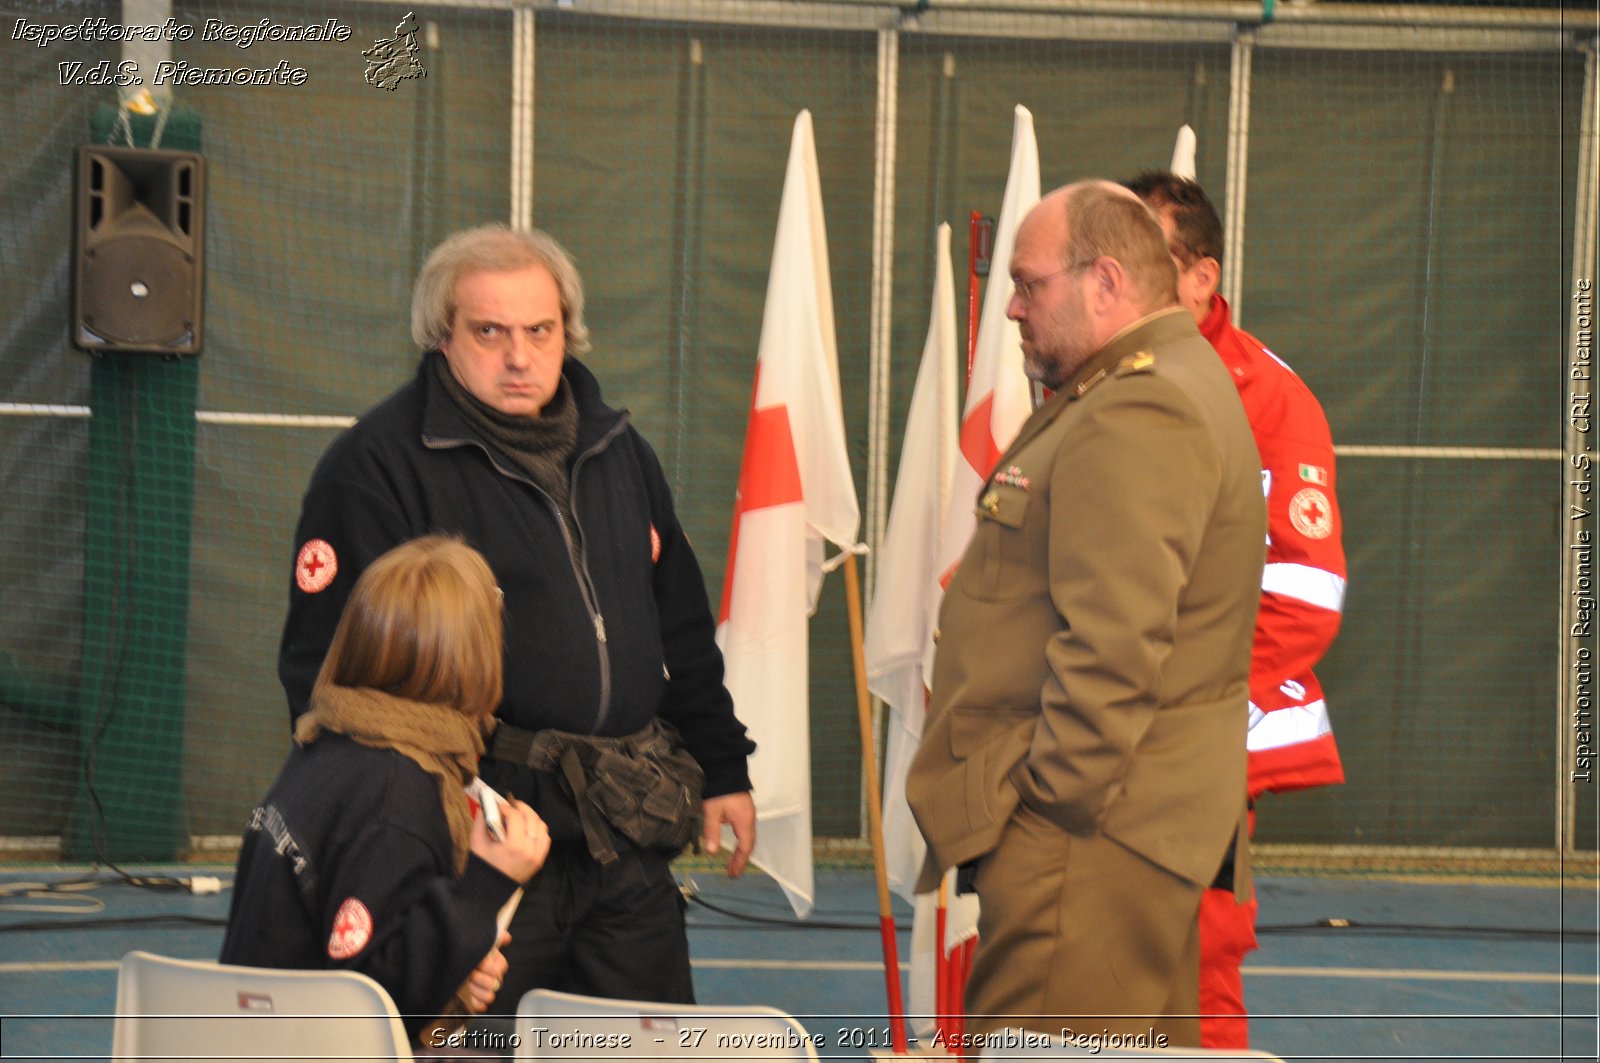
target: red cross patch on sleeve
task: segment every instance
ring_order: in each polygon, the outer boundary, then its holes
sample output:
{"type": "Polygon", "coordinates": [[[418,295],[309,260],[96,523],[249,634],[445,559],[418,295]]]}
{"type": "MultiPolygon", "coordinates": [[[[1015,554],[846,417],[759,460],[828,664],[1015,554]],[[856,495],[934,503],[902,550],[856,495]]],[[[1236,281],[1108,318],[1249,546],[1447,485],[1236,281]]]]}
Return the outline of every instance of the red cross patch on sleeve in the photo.
{"type": "Polygon", "coordinates": [[[1320,490],[1309,487],[1301,490],[1292,497],[1288,508],[1291,522],[1296,530],[1310,539],[1323,539],[1332,534],[1333,526],[1331,507],[1327,496],[1320,490]]]}
{"type": "Polygon", "coordinates": [[[336,555],[331,545],[323,539],[311,539],[303,544],[297,555],[295,572],[296,584],[300,590],[308,594],[315,594],[329,586],[336,576],[338,567],[336,555]]]}
{"type": "Polygon", "coordinates": [[[369,909],[357,898],[352,896],[345,899],[336,914],[327,949],[329,957],[337,961],[347,959],[359,953],[372,938],[373,922],[369,909]]]}

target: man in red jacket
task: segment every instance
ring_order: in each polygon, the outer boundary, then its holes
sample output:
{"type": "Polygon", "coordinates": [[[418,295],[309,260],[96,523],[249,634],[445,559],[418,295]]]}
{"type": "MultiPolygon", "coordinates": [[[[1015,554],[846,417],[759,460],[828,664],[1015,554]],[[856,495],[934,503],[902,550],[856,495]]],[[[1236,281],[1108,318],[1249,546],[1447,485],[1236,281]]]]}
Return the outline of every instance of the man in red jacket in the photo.
{"type": "MultiPolygon", "coordinates": [[[[1239,391],[1261,457],[1263,490],[1268,504],[1268,553],[1252,650],[1248,737],[1248,783],[1251,802],[1262,792],[1283,792],[1344,781],[1321,687],[1311,669],[1331,645],[1340,625],[1346,573],[1335,484],[1335,461],[1329,426],[1320,404],[1302,379],[1255,338],[1232,324],[1228,303],[1217,293],[1223,234],[1216,210],[1198,184],[1168,172],[1152,170],[1126,183],[1157,215],[1179,270],[1179,297],[1227,367],[1239,391]]],[[[1236,905],[1229,865],[1205,896],[1200,911],[1202,1036],[1205,1047],[1245,1048],[1249,1042],[1240,968],[1244,954],[1256,948],[1256,900],[1236,905]]]]}

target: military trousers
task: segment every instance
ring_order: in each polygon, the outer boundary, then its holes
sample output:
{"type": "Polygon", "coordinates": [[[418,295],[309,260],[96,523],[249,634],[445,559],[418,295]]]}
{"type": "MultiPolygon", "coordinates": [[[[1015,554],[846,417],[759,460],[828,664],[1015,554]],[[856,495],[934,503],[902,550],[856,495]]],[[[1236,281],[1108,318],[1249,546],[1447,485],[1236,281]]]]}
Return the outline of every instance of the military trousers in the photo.
{"type": "Polygon", "coordinates": [[[978,946],[966,992],[967,1030],[973,1034],[1014,1026],[1062,1037],[1104,1034],[1165,1037],[1167,1047],[1199,1045],[1197,916],[1203,888],[1170,872],[1106,837],[1072,835],[1024,806],[1018,807],[995,849],[980,860],[974,882],[981,904],[978,946]]]}

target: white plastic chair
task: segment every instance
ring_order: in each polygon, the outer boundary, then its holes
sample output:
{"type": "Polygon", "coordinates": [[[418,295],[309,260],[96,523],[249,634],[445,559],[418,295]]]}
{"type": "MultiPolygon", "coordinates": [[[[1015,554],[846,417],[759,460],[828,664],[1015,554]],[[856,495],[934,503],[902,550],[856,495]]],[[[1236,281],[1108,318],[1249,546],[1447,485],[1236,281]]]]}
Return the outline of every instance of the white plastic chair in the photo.
{"type": "Polygon", "coordinates": [[[518,1005],[516,1030],[519,1041],[514,1050],[516,1060],[646,1058],[692,1060],[746,1059],[785,1060],[818,1060],[812,1037],[794,1018],[772,1007],[665,1004],[625,1000],[612,1000],[537,989],[524,994],[518,1005]]]}
{"type": "Polygon", "coordinates": [[[1280,1057],[1256,1050],[1209,1049],[1182,1047],[1156,1048],[1114,1048],[1078,1043],[1063,1042],[1059,1035],[1052,1036],[1015,1030],[993,1031],[986,1039],[978,1057],[980,1063],[998,1063],[1011,1060],[1089,1058],[1098,1059],[1133,1059],[1156,1060],[1173,1063],[1189,1060],[1195,1063],[1218,1063],[1225,1060],[1261,1060],[1285,1063],[1280,1057]]]}
{"type": "Polygon", "coordinates": [[[388,994],[372,978],[350,971],[300,971],[231,966],[212,962],[175,959],[134,950],[124,957],[119,970],[112,1053],[114,1061],[183,1059],[189,1061],[289,1058],[316,1063],[335,1060],[374,1059],[409,1061],[413,1058],[397,1009],[388,994]]]}

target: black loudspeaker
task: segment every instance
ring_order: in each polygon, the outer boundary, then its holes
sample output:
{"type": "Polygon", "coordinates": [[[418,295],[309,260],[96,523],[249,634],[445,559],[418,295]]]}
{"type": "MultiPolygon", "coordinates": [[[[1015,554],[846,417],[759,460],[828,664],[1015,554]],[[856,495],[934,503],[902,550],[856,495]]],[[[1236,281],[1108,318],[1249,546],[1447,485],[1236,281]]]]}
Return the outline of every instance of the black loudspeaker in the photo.
{"type": "Polygon", "coordinates": [[[187,152],[85,145],[78,150],[75,190],[75,248],[72,341],[77,348],[95,354],[106,352],[149,352],[174,356],[199,354],[202,345],[204,280],[204,223],[205,164],[202,155],[187,152]]]}

